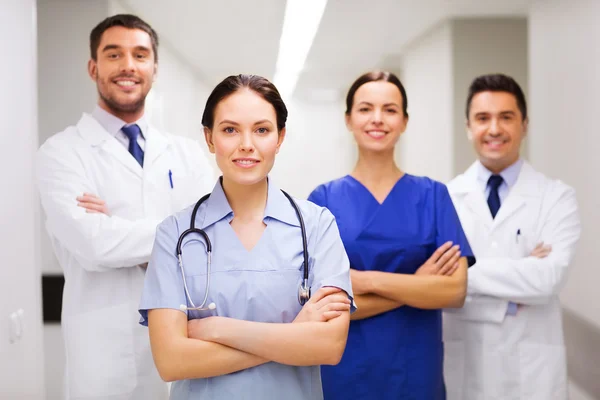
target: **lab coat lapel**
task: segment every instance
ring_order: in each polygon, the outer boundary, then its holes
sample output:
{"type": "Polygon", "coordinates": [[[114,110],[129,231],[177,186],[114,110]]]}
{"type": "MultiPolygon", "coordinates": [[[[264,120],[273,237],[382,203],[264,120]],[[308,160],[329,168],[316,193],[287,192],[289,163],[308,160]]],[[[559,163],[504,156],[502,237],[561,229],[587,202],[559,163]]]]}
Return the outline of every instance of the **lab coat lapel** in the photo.
{"type": "Polygon", "coordinates": [[[142,168],[124,146],[120,143],[108,132],[89,114],[84,114],[77,125],[78,130],[80,134],[91,146],[100,148],[101,150],[118,160],[122,165],[141,178],[142,174],[142,168]]]}
{"type": "Polygon", "coordinates": [[[484,194],[478,186],[477,181],[477,173],[476,162],[454,183],[453,191],[455,196],[462,196],[464,200],[464,203],[471,213],[488,228],[492,227],[493,220],[484,194]]]}
{"type": "Polygon", "coordinates": [[[155,160],[165,151],[166,151],[171,144],[171,140],[167,135],[163,134],[151,126],[150,125],[148,131],[146,135],[146,143],[144,159],[144,168],[150,168],[155,160]]]}
{"type": "Polygon", "coordinates": [[[494,221],[492,229],[498,229],[503,223],[520,209],[526,205],[529,198],[536,197],[538,190],[538,186],[535,179],[535,172],[531,166],[528,163],[524,162],[521,168],[518,179],[514,186],[509,192],[503,204],[502,204],[494,221]]]}

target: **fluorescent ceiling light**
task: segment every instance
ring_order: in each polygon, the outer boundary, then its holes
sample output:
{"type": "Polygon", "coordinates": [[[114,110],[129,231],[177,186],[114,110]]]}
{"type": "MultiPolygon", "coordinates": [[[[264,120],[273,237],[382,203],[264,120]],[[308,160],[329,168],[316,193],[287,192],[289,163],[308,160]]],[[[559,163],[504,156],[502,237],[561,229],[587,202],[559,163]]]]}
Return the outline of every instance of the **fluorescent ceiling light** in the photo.
{"type": "Polygon", "coordinates": [[[291,98],[300,74],[303,69],[308,54],[319,26],[327,1],[328,0],[287,0],[282,32],[279,45],[279,50],[275,74],[273,81],[284,98],[291,98]]]}

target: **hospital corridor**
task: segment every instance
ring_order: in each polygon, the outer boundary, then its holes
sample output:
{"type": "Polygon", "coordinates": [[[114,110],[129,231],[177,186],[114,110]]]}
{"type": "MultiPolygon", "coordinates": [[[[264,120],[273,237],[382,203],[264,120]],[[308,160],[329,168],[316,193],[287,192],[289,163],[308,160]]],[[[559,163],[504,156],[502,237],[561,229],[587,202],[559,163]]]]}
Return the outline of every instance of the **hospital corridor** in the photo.
{"type": "Polygon", "coordinates": [[[6,256],[0,268],[0,400],[157,400],[178,399],[337,400],[600,400],[600,224],[599,133],[600,87],[600,0],[0,0],[0,164],[2,172],[0,248],[6,256]]]}

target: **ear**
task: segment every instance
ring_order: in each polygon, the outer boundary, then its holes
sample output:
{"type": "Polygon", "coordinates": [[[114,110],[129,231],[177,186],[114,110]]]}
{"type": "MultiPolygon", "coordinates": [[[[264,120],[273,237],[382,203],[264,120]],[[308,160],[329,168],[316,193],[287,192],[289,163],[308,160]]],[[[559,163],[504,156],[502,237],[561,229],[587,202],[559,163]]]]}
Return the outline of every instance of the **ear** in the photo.
{"type": "Polygon", "coordinates": [[[346,112],[344,115],[345,119],[345,123],[347,128],[349,132],[352,132],[351,123],[351,118],[350,114],[346,114],[346,112]]]}
{"type": "Polygon", "coordinates": [[[471,130],[468,118],[466,121],[465,119],[466,131],[468,140],[471,141],[473,140],[473,136],[471,130]]]}
{"type": "Polygon", "coordinates": [[[205,138],[209,151],[214,154],[215,152],[215,148],[213,140],[213,136],[211,131],[209,128],[205,127],[204,128],[204,132],[205,138]]]}
{"type": "Polygon", "coordinates": [[[152,82],[154,83],[156,80],[158,72],[158,65],[155,61],[154,66],[154,70],[152,82]]]}
{"type": "Polygon", "coordinates": [[[276,154],[279,153],[280,147],[284,140],[286,135],[286,128],[282,128],[281,131],[278,132],[278,140],[276,150],[276,154]]]}
{"type": "Polygon", "coordinates": [[[88,73],[92,80],[95,82],[97,81],[97,62],[90,58],[87,68],[88,68],[88,73]]]}
{"type": "Polygon", "coordinates": [[[527,136],[528,130],[529,120],[526,118],[523,122],[523,137],[527,136]]]}

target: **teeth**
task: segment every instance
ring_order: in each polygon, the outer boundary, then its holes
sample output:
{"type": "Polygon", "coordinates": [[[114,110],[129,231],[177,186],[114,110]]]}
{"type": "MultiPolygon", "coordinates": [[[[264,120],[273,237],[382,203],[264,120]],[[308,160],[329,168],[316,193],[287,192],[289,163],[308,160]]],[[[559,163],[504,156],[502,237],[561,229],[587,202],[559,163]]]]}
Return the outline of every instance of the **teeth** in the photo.
{"type": "Polygon", "coordinates": [[[236,163],[242,164],[246,164],[246,165],[255,163],[257,161],[251,160],[236,160],[236,163]]]}
{"type": "Polygon", "coordinates": [[[368,131],[367,134],[371,136],[377,138],[382,137],[386,134],[384,132],[378,131],[368,131]]]}
{"type": "Polygon", "coordinates": [[[131,86],[135,85],[135,82],[133,81],[119,81],[116,83],[122,86],[131,86]]]}

